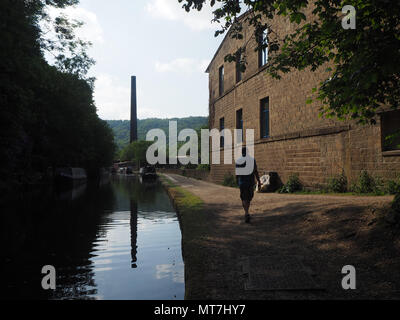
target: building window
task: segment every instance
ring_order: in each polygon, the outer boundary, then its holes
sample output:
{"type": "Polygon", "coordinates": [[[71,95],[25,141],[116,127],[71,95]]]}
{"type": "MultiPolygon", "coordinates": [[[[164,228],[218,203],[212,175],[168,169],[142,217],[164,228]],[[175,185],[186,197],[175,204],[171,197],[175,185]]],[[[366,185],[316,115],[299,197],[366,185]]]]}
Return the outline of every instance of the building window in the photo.
{"type": "Polygon", "coordinates": [[[400,150],[400,110],[386,112],[381,115],[381,123],[382,145],[382,150],[387,151],[400,150]]]}
{"type": "Polygon", "coordinates": [[[242,51],[240,48],[236,53],[236,83],[240,82],[242,79],[242,71],[241,67],[242,55],[242,51]]]}
{"type": "Polygon", "coordinates": [[[260,122],[261,134],[261,138],[267,138],[270,136],[269,113],[269,98],[266,98],[261,100],[260,105],[260,122]]]}
{"type": "Polygon", "coordinates": [[[224,118],[221,118],[220,121],[219,125],[220,127],[220,134],[221,132],[220,139],[220,147],[223,148],[224,148],[224,134],[223,130],[225,129],[224,122],[224,118]]]}
{"type": "Polygon", "coordinates": [[[222,95],[224,92],[224,66],[221,66],[219,69],[219,95],[222,95]]]}
{"type": "Polygon", "coordinates": [[[265,31],[260,32],[258,38],[259,36],[258,42],[259,40],[259,45],[263,47],[260,49],[259,50],[259,67],[261,67],[267,64],[268,62],[268,29],[263,30],[265,31]]]}
{"type": "Polygon", "coordinates": [[[239,132],[238,133],[238,138],[237,136],[238,142],[238,143],[243,142],[243,113],[242,109],[240,109],[236,111],[236,129],[241,130],[241,136],[239,132]]]}

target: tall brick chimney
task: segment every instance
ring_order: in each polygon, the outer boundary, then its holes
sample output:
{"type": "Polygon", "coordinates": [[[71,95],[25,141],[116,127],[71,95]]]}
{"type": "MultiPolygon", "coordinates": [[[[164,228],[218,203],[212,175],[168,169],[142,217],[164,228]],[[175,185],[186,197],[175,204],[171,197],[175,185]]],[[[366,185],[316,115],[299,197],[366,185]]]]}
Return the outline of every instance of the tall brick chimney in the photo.
{"type": "Polygon", "coordinates": [[[138,140],[137,127],[137,103],[136,82],[136,76],[132,76],[131,79],[131,114],[130,135],[130,141],[131,143],[138,140]]]}

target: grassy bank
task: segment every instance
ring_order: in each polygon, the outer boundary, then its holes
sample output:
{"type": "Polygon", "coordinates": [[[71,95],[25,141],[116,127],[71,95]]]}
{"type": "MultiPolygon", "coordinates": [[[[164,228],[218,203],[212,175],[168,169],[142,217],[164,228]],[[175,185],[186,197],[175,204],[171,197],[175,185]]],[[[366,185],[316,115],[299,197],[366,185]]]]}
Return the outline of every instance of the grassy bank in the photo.
{"type": "Polygon", "coordinates": [[[200,198],[194,195],[188,191],[176,185],[169,179],[165,176],[161,174],[160,178],[163,184],[167,189],[174,202],[174,204],[179,210],[179,214],[182,215],[184,214],[189,215],[193,214],[194,212],[201,211],[204,203],[200,198]]]}
{"type": "Polygon", "coordinates": [[[205,210],[205,204],[201,199],[182,187],[178,186],[164,175],[160,175],[160,179],[172,199],[179,218],[182,235],[182,253],[185,264],[185,299],[191,299],[191,297],[197,297],[202,296],[203,292],[194,292],[194,290],[199,290],[199,283],[203,282],[206,275],[202,267],[206,257],[203,256],[206,250],[200,250],[205,243],[210,232],[207,222],[211,217],[211,214],[205,210]]]}

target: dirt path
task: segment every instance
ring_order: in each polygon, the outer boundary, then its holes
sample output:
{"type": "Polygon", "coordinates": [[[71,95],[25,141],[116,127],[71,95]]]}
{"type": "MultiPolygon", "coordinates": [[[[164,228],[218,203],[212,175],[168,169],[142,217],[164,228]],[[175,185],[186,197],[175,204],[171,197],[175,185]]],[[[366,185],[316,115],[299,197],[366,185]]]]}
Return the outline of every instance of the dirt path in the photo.
{"type": "MultiPolygon", "coordinates": [[[[380,216],[381,210],[389,205],[394,197],[365,197],[343,196],[266,194],[256,194],[251,206],[252,220],[251,224],[245,224],[239,196],[239,190],[169,174],[170,180],[201,198],[205,203],[203,212],[205,222],[193,227],[199,229],[201,236],[184,235],[183,242],[188,299],[353,299],[400,298],[400,239],[396,228],[385,223],[380,216]],[[312,271],[312,276],[325,289],[321,291],[245,291],[244,286],[246,277],[241,270],[239,262],[243,257],[264,255],[296,255],[302,257],[303,264],[312,271]],[[341,270],[344,265],[354,265],[357,271],[357,289],[345,291],[341,286],[342,277],[341,270]]],[[[183,218],[183,230],[187,226],[183,218]]]]}

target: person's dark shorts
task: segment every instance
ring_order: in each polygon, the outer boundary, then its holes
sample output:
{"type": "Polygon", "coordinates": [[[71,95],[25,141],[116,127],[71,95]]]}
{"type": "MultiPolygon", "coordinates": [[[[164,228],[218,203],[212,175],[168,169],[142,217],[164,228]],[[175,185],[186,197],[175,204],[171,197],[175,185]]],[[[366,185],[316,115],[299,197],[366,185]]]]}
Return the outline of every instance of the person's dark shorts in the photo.
{"type": "Polygon", "coordinates": [[[250,186],[242,185],[244,186],[240,186],[240,197],[242,201],[249,201],[249,202],[253,199],[254,195],[254,186],[250,186]]]}

